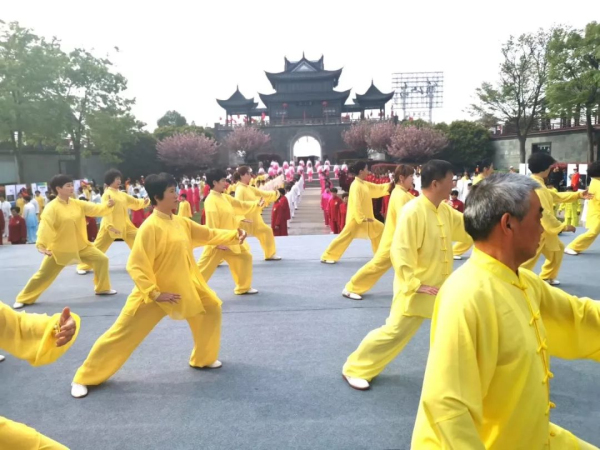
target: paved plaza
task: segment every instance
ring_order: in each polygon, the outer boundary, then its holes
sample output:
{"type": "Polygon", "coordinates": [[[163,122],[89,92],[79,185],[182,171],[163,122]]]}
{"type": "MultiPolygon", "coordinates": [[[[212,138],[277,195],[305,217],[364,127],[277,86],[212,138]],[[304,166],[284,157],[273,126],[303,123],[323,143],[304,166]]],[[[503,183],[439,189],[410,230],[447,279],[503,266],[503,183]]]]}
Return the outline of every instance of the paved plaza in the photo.
{"type": "MultiPolygon", "coordinates": [[[[70,397],[70,381],[94,342],[115,320],[134,284],[125,269],[129,249],[120,241],[109,249],[112,286],[120,292],[114,297],[94,297],[91,275],[78,276],[70,266],[27,313],[56,313],[67,305],[82,317],[81,334],[69,352],[55,364],[37,369],[10,356],[0,366],[0,415],[25,423],[76,450],[162,449],[408,449],[418,403],[428,348],[429,332],[428,321],[405,350],[373,383],[370,392],[352,391],[341,378],[341,366],[368,331],[384,323],[391,302],[392,272],[385,275],[364,301],[351,301],[339,295],[347,279],[372,256],[368,241],[355,241],[339,264],[331,266],[319,264],[319,256],[333,237],[329,235],[277,237],[278,252],[284,259],[279,262],[265,262],[256,239],[249,239],[254,257],[254,285],[261,293],[255,296],[234,296],[231,274],[226,266],[218,268],[209,284],[223,300],[222,369],[210,371],[193,370],[187,364],[193,341],[186,322],[166,319],[161,322],[114,377],[79,401],[70,397]]],[[[552,400],[557,404],[551,419],[589,442],[600,445],[600,365],[592,362],[553,360],[552,400]]],[[[42,258],[32,245],[0,247],[1,280],[0,298],[9,305],[39,265],[42,258]]],[[[565,290],[576,295],[599,298],[600,241],[586,255],[565,258],[561,276],[565,290]]]]}

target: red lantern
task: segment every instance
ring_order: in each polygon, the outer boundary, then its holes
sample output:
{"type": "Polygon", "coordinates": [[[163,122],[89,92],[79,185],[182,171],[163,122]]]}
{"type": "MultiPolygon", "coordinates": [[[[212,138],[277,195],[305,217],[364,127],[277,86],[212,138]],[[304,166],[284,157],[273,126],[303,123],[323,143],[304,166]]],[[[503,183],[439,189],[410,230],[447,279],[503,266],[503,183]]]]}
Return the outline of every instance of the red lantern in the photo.
{"type": "Polygon", "coordinates": [[[328,106],[328,102],[327,101],[323,101],[322,104],[323,107],[327,107],[328,106]]]}
{"type": "Polygon", "coordinates": [[[287,103],[283,103],[282,105],[284,109],[287,109],[288,105],[287,103]]]}

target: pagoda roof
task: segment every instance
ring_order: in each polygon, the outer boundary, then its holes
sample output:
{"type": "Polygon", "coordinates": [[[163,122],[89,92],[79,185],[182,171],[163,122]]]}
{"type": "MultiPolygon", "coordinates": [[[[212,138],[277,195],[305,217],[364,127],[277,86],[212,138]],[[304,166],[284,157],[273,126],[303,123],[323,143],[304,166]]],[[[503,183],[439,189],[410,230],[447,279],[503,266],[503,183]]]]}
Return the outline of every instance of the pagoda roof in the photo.
{"type": "Polygon", "coordinates": [[[323,54],[319,60],[308,60],[303,53],[302,58],[297,61],[291,61],[284,57],[284,71],[289,72],[298,71],[303,69],[307,66],[312,67],[315,71],[324,70],[324,58],[323,54]]]}
{"type": "Polygon", "coordinates": [[[227,110],[245,108],[256,108],[258,105],[258,103],[254,101],[254,98],[245,98],[239,90],[239,85],[233,94],[226,100],[221,100],[217,99],[217,103],[222,107],[227,110]]]}
{"type": "MultiPolygon", "coordinates": [[[[265,72],[273,88],[275,88],[277,82],[282,81],[296,81],[301,80],[312,81],[324,79],[333,79],[335,88],[337,85],[343,69],[333,70],[314,70],[310,69],[304,69],[296,71],[286,71],[277,73],[265,72]]],[[[306,65],[301,67],[307,67],[306,65]]]]}
{"type": "Polygon", "coordinates": [[[393,98],[394,92],[388,93],[387,94],[382,92],[375,86],[373,80],[368,90],[363,95],[357,94],[356,95],[355,103],[361,104],[381,102],[386,103],[393,98]]]}
{"type": "Polygon", "coordinates": [[[276,102],[283,103],[295,101],[340,101],[344,103],[350,95],[351,90],[341,92],[333,91],[325,92],[303,93],[287,93],[259,94],[260,98],[265,105],[276,102]]]}

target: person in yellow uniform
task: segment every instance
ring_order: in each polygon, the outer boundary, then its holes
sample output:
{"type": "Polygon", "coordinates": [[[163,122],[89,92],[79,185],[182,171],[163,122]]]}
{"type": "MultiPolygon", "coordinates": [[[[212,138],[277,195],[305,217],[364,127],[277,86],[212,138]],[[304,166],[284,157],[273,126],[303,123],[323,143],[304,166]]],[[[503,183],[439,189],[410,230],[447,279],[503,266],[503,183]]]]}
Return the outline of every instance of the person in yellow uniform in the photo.
{"type": "MultiPolygon", "coordinates": [[[[275,241],[272,229],[265,224],[261,214],[263,208],[257,208],[244,216],[249,222],[244,227],[250,236],[256,237],[259,241],[264,253],[265,260],[270,261],[278,261],[282,258],[276,254],[276,248],[275,241]]],[[[255,202],[262,198],[265,200],[265,206],[276,201],[280,195],[278,191],[269,191],[258,189],[249,185],[251,178],[251,172],[249,167],[242,166],[237,169],[239,180],[235,189],[235,198],[240,201],[249,202],[255,202]]]]}
{"type": "Polygon", "coordinates": [[[585,223],[587,231],[576,238],[565,248],[565,253],[569,255],[577,255],[590,247],[600,233],[600,160],[589,165],[587,172],[587,176],[592,179],[589,188],[589,194],[594,196],[589,201],[586,221],[585,223]]]}
{"type": "Polygon", "coordinates": [[[176,320],[187,320],[194,339],[194,348],[188,363],[195,368],[220,368],[222,363],[218,361],[221,330],[221,301],[205,282],[194,260],[193,248],[207,245],[242,245],[247,234],[242,230],[213,230],[171,213],[177,206],[176,180],[171,174],[162,173],[146,177],[145,186],[148,196],[155,207],[151,216],[141,225],[127,264],[127,269],[135,285],[115,323],[96,342],[86,360],[77,371],[73,380],[71,393],[74,398],[85,397],[88,392],[87,386],[101,384],[118,371],[132,353],[150,332],[166,315],[176,320]]]}
{"type": "Polygon", "coordinates": [[[380,244],[373,258],[366,264],[352,277],[343,290],[342,295],[353,300],[361,300],[363,294],[370,290],[377,282],[392,266],[390,255],[390,251],[392,240],[398,221],[401,211],[405,204],[414,199],[414,197],[409,191],[413,186],[414,167],[401,164],[396,167],[394,175],[394,185],[389,201],[388,211],[380,244]]]}
{"type": "Polygon", "coordinates": [[[50,190],[58,196],[46,206],[38,231],[36,246],[38,250],[44,257],[40,268],[18,295],[13,306],[16,309],[35,303],[38,298],[53,282],[65,266],[82,262],[90,265],[95,270],[94,283],[96,295],[116,295],[116,290],[111,289],[108,266],[108,257],[88,241],[87,234],[86,217],[101,217],[110,214],[115,204],[111,197],[107,196],[106,201],[101,204],[96,204],[71,198],[74,190],[73,179],[65,175],[55,175],[50,182],[50,190]]]}
{"type": "Polygon", "coordinates": [[[194,216],[193,215],[191,209],[191,205],[187,199],[187,195],[185,194],[180,194],[180,198],[178,206],[177,214],[178,216],[190,219],[194,216]]]}
{"type": "Polygon", "coordinates": [[[544,212],[542,220],[544,231],[537,253],[522,266],[527,269],[533,270],[541,255],[545,256],[546,260],[541,269],[540,277],[553,286],[557,286],[561,284],[557,278],[563,259],[565,246],[559,238],[559,232],[575,232],[577,228],[564,222],[559,221],[554,213],[553,204],[577,202],[583,198],[587,199],[592,197],[587,191],[575,192],[555,193],[547,188],[544,181],[548,176],[552,167],[556,162],[553,157],[546,153],[539,152],[531,155],[528,161],[528,167],[532,174],[531,178],[540,185],[536,191],[540,199],[544,212]]]}
{"type": "MultiPolygon", "coordinates": [[[[138,229],[133,224],[130,219],[128,209],[136,211],[149,206],[149,199],[138,199],[124,192],[119,190],[123,178],[121,172],[116,169],[110,169],[105,173],[104,180],[106,188],[102,197],[102,201],[106,201],[109,197],[116,203],[111,213],[103,218],[100,227],[98,234],[94,242],[94,246],[103,253],[105,254],[115,240],[122,238],[131,250],[138,229]]],[[[77,273],[81,275],[85,275],[93,269],[87,264],[80,264],[77,268],[77,273]]],[[[91,189],[89,185],[86,187],[91,189]]]]}
{"type": "MultiPolygon", "coordinates": [[[[0,302],[0,349],[4,350],[16,357],[25,360],[35,367],[52,363],[61,357],[71,346],[76,339],[79,332],[80,319],[76,314],[71,314],[69,308],[65,308],[61,314],[56,314],[50,317],[46,315],[17,313],[4,304],[0,302]]],[[[69,450],[65,446],[27,426],[7,419],[0,416],[0,449],[13,450],[69,450]]]]}
{"type": "Polygon", "coordinates": [[[471,192],[464,216],[465,227],[475,241],[474,255],[444,283],[437,296],[431,327],[430,348],[417,415],[412,437],[412,449],[483,449],[495,450],[522,449],[599,450],[596,446],[587,443],[550,421],[554,405],[551,395],[552,373],[550,369],[551,356],[566,359],[587,359],[600,362],[600,303],[586,298],[578,298],[550,286],[533,273],[523,268],[522,264],[535,255],[544,230],[540,223],[545,212],[536,191],[540,188],[536,181],[520,174],[495,174],[482,182],[471,192]]]}
{"type": "MultiPolygon", "coordinates": [[[[472,183],[472,187],[476,186],[479,183],[494,173],[494,166],[492,160],[483,160],[477,165],[482,169],[473,179],[472,183]]],[[[453,247],[453,254],[455,260],[462,260],[462,255],[468,251],[472,247],[473,243],[470,241],[468,242],[463,242],[455,243],[453,247]]],[[[465,199],[466,202],[466,196],[465,199]]]]}
{"type": "Polygon", "coordinates": [[[372,199],[387,196],[389,192],[391,183],[377,184],[365,181],[370,173],[367,163],[360,160],[351,167],[350,172],[356,176],[350,187],[346,223],[344,228],[329,245],[321,256],[321,262],[327,264],[335,264],[342,256],[354,239],[370,239],[373,253],[377,252],[384,228],[383,224],[374,218],[372,199]]]}
{"type": "Polygon", "coordinates": [[[370,332],[363,340],[356,351],[349,356],[342,370],[343,376],[350,386],[359,390],[369,389],[371,380],[382,372],[385,368],[404,348],[418,330],[425,319],[432,316],[435,297],[440,287],[453,270],[453,261],[451,244],[453,240],[461,242],[470,240],[464,228],[462,214],[448,205],[446,201],[453,187],[453,167],[448,161],[432,160],[422,166],[421,176],[422,186],[422,195],[406,204],[402,210],[392,241],[390,255],[395,272],[394,293],[390,314],[383,326],[370,332]]]}
{"type": "MultiPolygon", "coordinates": [[[[262,198],[254,202],[242,202],[225,193],[227,184],[226,173],[219,169],[211,169],[206,174],[207,183],[212,187],[211,193],[207,198],[205,203],[206,219],[206,226],[211,229],[234,230],[239,227],[239,217],[245,220],[244,216],[263,206],[264,202],[262,198]]],[[[203,279],[208,282],[221,262],[226,261],[231,271],[235,284],[234,294],[239,295],[257,294],[259,290],[252,288],[252,256],[248,244],[244,243],[243,245],[219,245],[205,246],[202,254],[197,264],[203,279]]]]}
{"type": "Polygon", "coordinates": [[[37,202],[39,211],[38,218],[39,219],[40,218],[43,211],[45,205],[45,201],[41,194],[39,190],[36,190],[35,193],[35,201],[37,202]]]}
{"type": "Polygon", "coordinates": [[[19,192],[16,199],[15,204],[18,208],[19,206],[20,215],[23,216],[24,212],[25,201],[22,192],[19,192]]]}

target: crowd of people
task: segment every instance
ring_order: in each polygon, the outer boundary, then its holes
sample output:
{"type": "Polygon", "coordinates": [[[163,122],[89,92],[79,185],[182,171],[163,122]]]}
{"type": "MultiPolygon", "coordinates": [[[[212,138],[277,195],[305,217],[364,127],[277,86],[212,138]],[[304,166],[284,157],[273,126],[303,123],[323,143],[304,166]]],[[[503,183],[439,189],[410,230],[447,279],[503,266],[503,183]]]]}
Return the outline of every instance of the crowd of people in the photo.
{"type": "MultiPolygon", "coordinates": [[[[417,168],[399,164],[393,173],[372,174],[366,162],[358,161],[350,167],[306,164],[261,167],[255,175],[247,165],[233,170],[209,169],[201,178],[177,180],[169,174],[150,175],[136,183],[125,183],[119,170],[106,172],[102,195],[91,183],[74,196],[73,179],[59,174],[49,182],[53,199],[44,205],[35,245],[43,256],[41,267],[18,295],[12,308],[19,309],[35,302],[65,267],[77,263],[77,274],[93,272],[96,295],[115,295],[110,283],[107,249],[118,238],[132,249],[126,267],[135,285],[118,319],[96,342],[73,378],[71,396],[81,398],[115,374],[158,322],[166,316],[188,322],[195,342],[188,365],[204,369],[220,369],[221,300],[208,284],[218,265],[225,261],[235,282],[235,295],[258,295],[252,279],[252,255],[245,238],[256,237],[267,262],[279,262],[274,235],[285,236],[307,181],[318,172],[324,221],[336,236],[321,255],[321,264],[336,264],[354,239],[370,239],[374,257],[343,286],[342,296],[359,301],[391,267],[395,271],[390,314],[383,326],[370,332],[347,359],[341,373],[353,389],[365,390],[415,335],[425,319],[432,319],[431,346],[412,441],[413,448],[596,448],[550,422],[550,355],[600,361],[600,304],[572,296],[556,287],[563,254],[581,254],[600,233],[600,162],[588,166],[589,189],[555,192],[545,184],[556,162],[549,154],[535,153],[528,160],[531,178],[513,173],[495,174],[492,162],[483,162],[472,180],[467,173],[458,180],[450,163],[434,159],[417,168]],[[565,249],[558,234],[575,230],[572,222],[558,220],[555,203],[576,204],[587,199],[586,231],[565,249]],[[95,242],[88,239],[88,218],[103,217],[95,242]],[[471,258],[455,272],[453,262],[474,246],[471,258]],[[266,225],[260,212],[273,204],[271,227],[266,225]],[[530,271],[542,254],[546,259],[539,277],[530,271]],[[190,219],[203,204],[203,225],[190,219]],[[341,195],[329,177],[331,171],[346,193],[341,195]],[[378,212],[372,200],[386,198],[378,212]],[[135,222],[129,211],[145,211],[135,222]],[[204,247],[197,262],[192,249],[204,247]]],[[[18,314],[0,303],[0,316],[6,325],[0,332],[1,348],[36,365],[47,364],[61,356],[76,338],[81,320],[68,309],[52,317],[18,314]]],[[[65,447],[27,427],[0,417],[0,444],[30,441],[59,449],[65,447]]]]}

